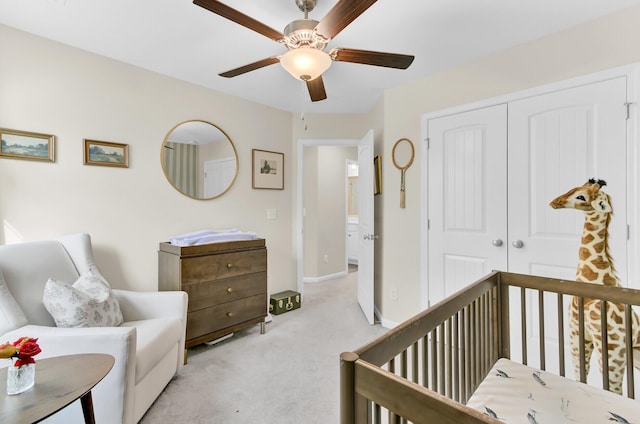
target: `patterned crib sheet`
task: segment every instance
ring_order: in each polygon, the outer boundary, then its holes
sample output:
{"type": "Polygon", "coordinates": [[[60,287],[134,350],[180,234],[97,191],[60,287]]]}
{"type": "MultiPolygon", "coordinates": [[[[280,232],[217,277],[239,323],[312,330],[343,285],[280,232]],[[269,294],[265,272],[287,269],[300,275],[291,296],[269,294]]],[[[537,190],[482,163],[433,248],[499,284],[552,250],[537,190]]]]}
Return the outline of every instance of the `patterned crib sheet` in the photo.
{"type": "Polygon", "coordinates": [[[640,423],[640,401],[631,399],[544,371],[539,370],[503,358],[498,360],[487,376],[466,404],[506,423],[544,424],[571,423],[640,423]]]}

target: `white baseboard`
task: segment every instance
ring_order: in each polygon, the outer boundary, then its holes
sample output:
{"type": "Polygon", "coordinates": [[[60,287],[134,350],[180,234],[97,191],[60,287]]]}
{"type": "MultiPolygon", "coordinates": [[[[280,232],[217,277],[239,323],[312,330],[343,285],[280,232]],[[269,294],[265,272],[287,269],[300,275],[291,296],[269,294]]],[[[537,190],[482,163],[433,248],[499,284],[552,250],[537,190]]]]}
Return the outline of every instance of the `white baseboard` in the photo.
{"type": "Polygon", "coordinates": [[[374,305],[374,312],[375,316],[380,323],[381,326],[388,329],[392,329],[399,325],[397,322],[385,319],[382,315],[378,307],[374,305]]]}
{"type": "Polygon", "coordinates": [[[318,283],[329,280],[345,277],[348,273],[349,272],[343,271],[341,272],[327,275],[319,277],[304,277],[303,279],[303,283],[318,283]]]}

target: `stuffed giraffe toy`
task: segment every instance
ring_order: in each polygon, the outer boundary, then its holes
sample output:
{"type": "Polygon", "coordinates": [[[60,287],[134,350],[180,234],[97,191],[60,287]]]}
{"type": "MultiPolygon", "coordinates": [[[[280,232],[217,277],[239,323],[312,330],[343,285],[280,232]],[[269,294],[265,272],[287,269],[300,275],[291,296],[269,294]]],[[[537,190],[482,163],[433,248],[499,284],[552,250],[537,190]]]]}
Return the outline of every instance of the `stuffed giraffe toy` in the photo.
{"type": "MultiPolygon", "coordinates": [[[[608,228],[613,212],[609,195],[600,189],[607,184],[602,180],[591,179],[583,185],[573,188],[549,203],[554,209],[569,208],[584,211],[585,219],[579,252],[579,261],[576,274],[576,281],[599,284],[607,286],[620,286],[609,251],[608,242],[608,228]]],[[[624,307],[620,304],[607,302],[607,313],[609,390],[622,395],[622,383],[626,365],[626,353],[624,315],[624,307]]],[[[585,375],[588,375],[591,356],[594,349],[599,353],[600,370],[602,371],[602,341],[600,300],[584,298],[584,328],[585,375]]],[[[580,379],[579,313],[578,297],[573,296],[569,306],[569,326],[571,353],[576,381],[580,379]]],[[[634,366],[640,370],[640,320],[635,311],[632,315],[633,326],[632,332],[634,351],[634,366]]]]}

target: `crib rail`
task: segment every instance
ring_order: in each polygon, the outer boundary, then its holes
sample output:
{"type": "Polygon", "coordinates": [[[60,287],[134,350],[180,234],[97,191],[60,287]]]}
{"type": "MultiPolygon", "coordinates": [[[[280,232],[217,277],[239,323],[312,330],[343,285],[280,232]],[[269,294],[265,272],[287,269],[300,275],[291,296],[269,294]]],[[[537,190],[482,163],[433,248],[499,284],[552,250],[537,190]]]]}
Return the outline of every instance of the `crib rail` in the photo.
{"type": "MultiPolygon", "coordinates": [[[[623,304],[627,323],[631,323],[632,305],[640,305],[640,290],[615,288],[555,279],[501,272],[494,272],[391,330],[387,334],[356,350],[341,354],[341,423],[498,423],[501,422],[464,405],[499,357],[511,358],[544,370],[550,357],[560,364],[557,373],[564,376],[567,368],[574,368],[565,364],[567,333],[566,307],[572,296],[578,296],[581,306],[586,299],[602,299],[600,308],[605,316],[609,302],[623,304]],[[544,320],[551,307],[556,312],[557,324],[554,329],[544,320]],[[546,346],[545,336],[556,332],[557,347],[546,346]],[[538,343],[527,343],[532,333],[536,333],[538,343]]],[[[627,396],[634,397],[632,330],[630,325],[626,328],[627,358],[627,396]]],[[[585,340],[584,319],[580,319],[580,338],[585,340]]],[[[582,360],[580,380],[584,382],[586,365],[582,360]]],[[[609,387],[606,370],[603,374],[603,387],[609,387]]],[[[607,336],[605,331],[603,341],[606,352],[607,336]]]]}
{"type": "MultiPolygon", "coordinates": [[[[569,343],[565,318],[566,312],[565,306],[571,301],[571,296],[577,296],[578,310],[583,310],[586,299],[599,300],[600,324],[602,343],[601,355],[598,359],[602,364],[602,389],[609,390],[610,385],[608,369],[609,357],[607,353],[611,338],[618,338],[619,334],[609,331],[606,319],[608,308],[619,306],[624,310],[623,314],[626,363],[626,396],[635,399],[634,359],[634,338],[638,330],[638,322],[633,322],[633,306],[640,306],[640,291],[619,287],[613,287],[512,273],[501,273],[501,308],[508,320],[509,309],[509,287],[518,287],[520,304],[519,318],[521,322],[519,339],[522,363],[528,364],[529,354],[532,350],[527,344],[527,329],[532,328],[527,321],[527,304],[537,303],[537,331],[540,335],[537,355],[538,361],[532,365],[546,370],[547,356],[552,352],[547,348],[545,340],[545,294],[554,294],[557,312],[557,329],[555,333],[558,339],[557,347],[558,351],[553,356],[559,363],[558,375],[565,376],[574,372],[567,373],[567,368],[573,368],[572,364],[565,364],[565,348],[569,343]],[[538,302],[527,302],[527,296],[534,296],[538,302]]],[[[575,376],[577,381],[586,382],[587,365],[585,362],[585,314],[578,314],[579,343],[580,348],[579,375],[575,376]]],[[[514,348],[505,338],[510,336],[506,333],[501,357],[512,357],[509,347],[514,348]]],[[[640,339],[636,339],[636,347],[640,343],[640,339]]]]}

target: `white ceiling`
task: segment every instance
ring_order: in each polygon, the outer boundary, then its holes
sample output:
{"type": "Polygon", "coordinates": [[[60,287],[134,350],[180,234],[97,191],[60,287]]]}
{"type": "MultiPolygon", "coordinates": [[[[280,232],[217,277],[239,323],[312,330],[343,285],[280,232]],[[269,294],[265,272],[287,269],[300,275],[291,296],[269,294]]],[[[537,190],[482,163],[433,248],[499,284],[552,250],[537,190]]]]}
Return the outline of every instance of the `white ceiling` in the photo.
{"type": "MultiPolygon", "coordinates": [[[[328,99],[310,104],[304,83],[293,79],[278,63],[228,80],[216,74],[265,58],[284,53],[285,47],[261,35],[195,5],[189,0],[0,0],[0,23],[150,70],[287,111],[299,112],[303,106],[308,113],[364,113],[369,112],[384,90],[451,67],[640,3],[640,0],[379,0],[332,40],[326,50],[337,47],[371,50],[415,55],[415,60],[409,69],[401,70],[335,61],[323,76],[328,99]]],[[[281,32],[290,21],[304,17],[293,0],[222,0],[228,5],[281,32]]],[[[320,21],[338,0],[318,0],[318,4],[308,17],[320,21]]]]}

